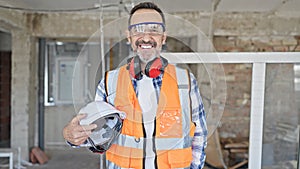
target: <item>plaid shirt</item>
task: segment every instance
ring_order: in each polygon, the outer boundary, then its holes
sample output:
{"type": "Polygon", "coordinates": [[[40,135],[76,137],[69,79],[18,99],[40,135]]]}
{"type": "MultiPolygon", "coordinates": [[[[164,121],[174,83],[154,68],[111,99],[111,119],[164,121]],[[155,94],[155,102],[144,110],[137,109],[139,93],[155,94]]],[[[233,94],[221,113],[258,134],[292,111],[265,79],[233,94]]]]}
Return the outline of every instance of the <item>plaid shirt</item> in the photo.
{"type": "MultiPolygon", "coordinates": [[[[202,100],[197,83],[197,81],[192,73],[190,73],[191,86],[190,95],[192,106],[192,120],[196,125],[194,136],[192,142],[192,156],[193,158],[192,163],[190,168],[193,169],[199,169],[203,168],[205,161],[205,159],[206,155],[204,150],[207,144],[207,137],[208,131],[207,133],[206,118],[206,113],[205,113],[203,104],[202,100]]],[[[96,101],[105,101],[106,99],[106,95],[104,82],[103,78],[98,85],[95,98],[96,101]]],[[[159,96],[160,90],[162,83],[162,78],[163,74],[162,74],[157,77],[153,79],[153,84],[156,91],[157,96],[159,96]]],[[[132,79],[132,83],[135,91],[138,96],[139,91],[137,91],[137,81],[136,79],[132,79]]]]}

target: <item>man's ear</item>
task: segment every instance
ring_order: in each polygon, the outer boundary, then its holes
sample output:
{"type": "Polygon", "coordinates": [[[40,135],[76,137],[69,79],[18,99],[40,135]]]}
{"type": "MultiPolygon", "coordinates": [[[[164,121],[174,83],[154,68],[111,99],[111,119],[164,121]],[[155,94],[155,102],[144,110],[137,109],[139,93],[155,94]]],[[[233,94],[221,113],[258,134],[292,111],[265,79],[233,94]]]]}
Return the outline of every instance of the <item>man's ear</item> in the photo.
{"type": "Polygon", "coordinates": [[[127,29],[126,32],[127,40],[130,44],[131,42],[131,40],[130,33],[127,29]]]}
{"type": "Polygon", "coordinates": [[[162,38],[162,44],[164,45],[166,43],[167,35],[165,31],[162,38]]]}

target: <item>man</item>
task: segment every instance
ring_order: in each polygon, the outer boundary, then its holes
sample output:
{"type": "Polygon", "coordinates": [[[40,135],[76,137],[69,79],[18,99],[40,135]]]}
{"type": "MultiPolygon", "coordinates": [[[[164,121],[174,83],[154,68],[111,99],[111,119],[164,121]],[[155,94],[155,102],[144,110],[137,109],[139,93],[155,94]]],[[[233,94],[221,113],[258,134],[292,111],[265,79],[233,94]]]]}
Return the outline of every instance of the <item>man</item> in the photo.
{"type": "MultiPolygon", "coordinates": [[[[105,101],[113,105],[117,109],[126,113],[126,117],[123,121],[123,125],[121,133],[106,153],[107,164],[107,168],[111,169],[118,168],[147,168],[145,169],[194,168],[196,169],[204,167],[207,130],[206,125],[204,108],[196,80],[192,74],[183,69],[177,68],[173,65],[169,64],[167,60],[160,56],[162,45],[166,43],[165,21],[164,15],[161,10],[154,4],[150,2],[145,2],[137,5],[131,10],[128,25],[127,37],[136,56],[129,59],[127,65],[107,73],[105,78],[98,84],[95,101],[105,101]]],[[[71,121],[64,129],[63,133],[64,137],[70,144],[77,145],[83,144],[96,126],[95,124],[84,126],[79,126],[79,121],[85,117],[83,114],[75,116],[71,121]]]]}

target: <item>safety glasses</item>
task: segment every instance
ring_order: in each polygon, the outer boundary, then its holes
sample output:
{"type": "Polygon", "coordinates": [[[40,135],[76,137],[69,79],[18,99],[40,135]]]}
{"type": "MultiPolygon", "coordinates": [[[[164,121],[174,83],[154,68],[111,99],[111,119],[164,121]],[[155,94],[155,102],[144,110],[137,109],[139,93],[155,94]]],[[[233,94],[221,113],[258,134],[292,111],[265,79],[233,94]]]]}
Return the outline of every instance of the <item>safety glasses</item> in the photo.
{"type": "Polygon", "coordinates": [[[145,22],[141,23],[135,24],[129,26],[128,29],[131,35],[133,36],[144,35],[146,33],[147,33],[154,36],[157,35],[162,35],[165,31],[165,25],[163,23],[157,22],[145,22]]]}

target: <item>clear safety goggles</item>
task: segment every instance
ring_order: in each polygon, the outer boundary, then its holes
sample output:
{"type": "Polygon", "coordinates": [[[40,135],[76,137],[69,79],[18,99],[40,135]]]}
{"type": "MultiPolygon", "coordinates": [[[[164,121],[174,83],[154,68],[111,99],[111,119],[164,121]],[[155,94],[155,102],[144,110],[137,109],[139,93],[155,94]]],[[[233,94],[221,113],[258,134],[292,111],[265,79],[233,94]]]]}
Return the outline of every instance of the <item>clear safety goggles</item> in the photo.
{"type": "Polygon", "coordinates": [[[105,117],[106,118],[100,118],[92,123],[97,124],[97,128],[93,130],[92,134],[90,136],[87,140],[90,144],[92,146],[88,148],[95,153],[103,153],[109,149],[112,144],[113,141],[117,138],[121,131],[122,125],[122,121],[118,114],[113,114],[105,117]]]}
{"type": "Polygon", "coordinates": [[[165,25],[163,23],[157,22],[145,22],[141,23],[135,24],[129,26],[128,29],[131,35],[135,36],[140,35],[144,35],[142,34],[149,33],[151,35],[162,35],[165,31],[165,25]]]}

